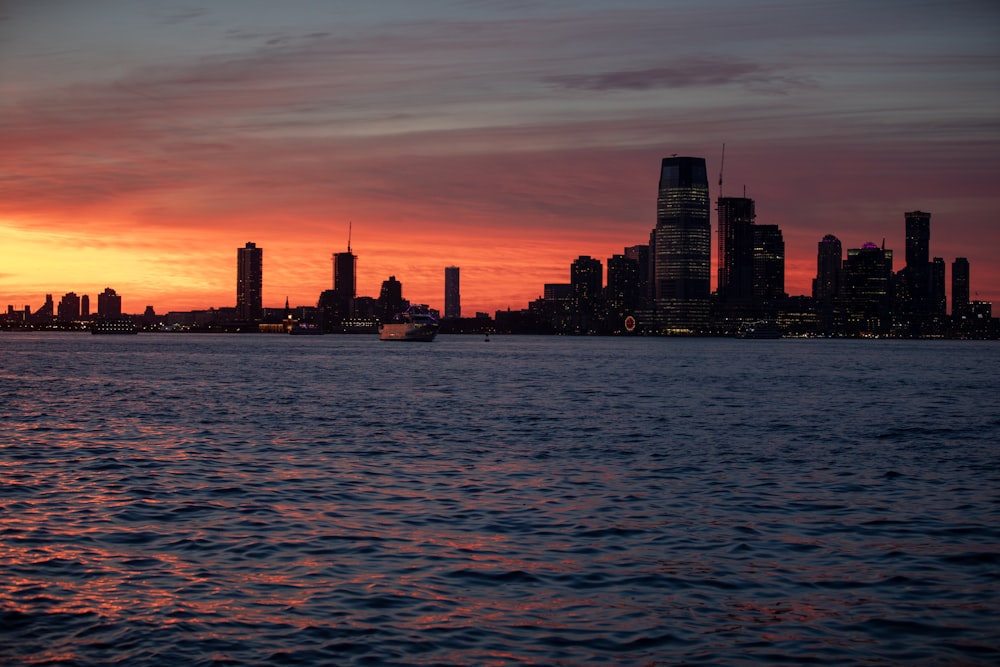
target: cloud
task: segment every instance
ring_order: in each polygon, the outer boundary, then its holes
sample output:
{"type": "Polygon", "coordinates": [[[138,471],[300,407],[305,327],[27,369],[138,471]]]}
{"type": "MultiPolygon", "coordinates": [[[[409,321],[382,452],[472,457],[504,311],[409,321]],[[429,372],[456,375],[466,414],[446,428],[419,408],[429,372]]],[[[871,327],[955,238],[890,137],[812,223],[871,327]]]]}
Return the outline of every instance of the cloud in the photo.
{"type": "Polygon", "coordinates": [[[546,77],[544,81],[562,88],[593,91],[616,91],[620,90],[641,91],[661,89],[676,89],[703,86],[722,86],[730,84],[746,84],[759,88],[763,86],[787,88],[806,84],[806,79],[778,75],[773,69],[747,61],[716,58],[687,59],[674,65],[639,69],[609,71],[593,74],[569,74],[546,77]]]}

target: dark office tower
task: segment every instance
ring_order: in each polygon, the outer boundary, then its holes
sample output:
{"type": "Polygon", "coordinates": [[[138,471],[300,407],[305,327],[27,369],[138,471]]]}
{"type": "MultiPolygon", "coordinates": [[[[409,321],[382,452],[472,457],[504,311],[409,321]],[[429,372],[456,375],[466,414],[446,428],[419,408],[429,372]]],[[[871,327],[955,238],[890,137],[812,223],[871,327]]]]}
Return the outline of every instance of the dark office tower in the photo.
{"type": "Polygon", "coordinates": [[[356,297],[356,279],[357,257],[351,251],[349,244],[346,252],[332,254],[333,269],[334,303],[334,308],[336,312],[336,318],[342,319],[351,317],[354,313],[354,301],[356,297]]]}
{"type": "Polygon", "coordinates": [[[397,281],[395,276],[390,276],[388,280],[383,281],[378,302],[382,313],[383,321],[390,321],[395,315],[404,311],[407,306],[403,299],[401,282],[397,281]]]}
{"type": "Polygon", "coordinates": [[[753,294],[754,259],[753,230],[755,215],[755,204],[753,199],[738,197],[720,197],[717,201],[718,227],[718,273],[717,292],[721,301],[725,302],[749,300],[753,294]]]}
{"type": "Polygon", "coordinates": [[[262,257],[263,251],[251,242],[247,242],[245,248],[237,248],[237,293],[236,314],[238,319],[246,321],[256,321],[261,319],[263,314],[262,301],[262,257]]]}
{"type": "Polygon", "coordinates": [[[657,315],[663,330],[699,330],[707,324],[709,307],[711,239],[709,191],[705,159],[691,157],[670,157],[662,160],[658,192],[653,281],[657,315]]]}
{"type": "Polygon", "coordinates": [[[83,295],[80,297],[80,301],[81,319],[85,320],[89,318],[90,314],[90,301],[88,295],[83,295]]]}
{"type": "Polygon", "coordinates": [[[826,234],[818,244],[817,263],[817,274],[812,285],[812,296],[814,300],[820,331],[829,333],[838,328],[838,305],[842,284],[842,274],[843,260],[842,245],[839,239],[831,234],[826,234]]]}
{"type": "Polygon", "coordinates": [[[636,308],[641,296],[640,279],[640,265],[637,260],[626,255],[615,255],[608,259],[607,267],[607,292],[610,305],[619,311],[630,311],[636,308]]]}
{"type": "Polygon", "coordinates": [[[817,275],[813,282],[812,295],[818,305],[832,303],[840,293],[843,258],[842,245],[839,239],[832,234],[828,234],[818,243],[817,266],[817,275]]]}
{"type": "Polygon", "coordinates": [[[64,322],[71,322],[80,320],[80,298],[73,291],[63,296],[58,306],[57,313],[57,320],[64,322]]]}
{"type": "Polygon", "coordinates": [[[930,275],[930,314],[935,317],[944,317],[947,313],[946,290],[945,263],[943,258],[936,257],[932,259],[930,275]]]}
{"type": "Polygon", "coordinates": [[[843,272],[843,297],[847,320],[846,325],[849,332],[859,334],[887,334],[891,327],[891,316],[893,287],[892,282],[892,251],[884,249],[873,243],[866,243],[859,249],[849,249],[843,272]]]}
{"type": "Polygon", "coordinates": [[[784,289],[784,269],[785,249],[782,232],[777,225],[752,225],[753,247],[753,295],[765,306],[772,306],[782,299],[786,297],[784,289]]]}
{"type": "Polygon", "coordinates": [[[445,267],[444,310],[444,317],[457,319],[461,317],[460,288],[460,267],[455,266],[445,267]]]}
{"type": "Polygon", "coordinates": [[[599,260],[586,256],[581,256],[571,264],[571,282],[573,293],[572,307],[575,327],[578,332],[585,332],[594,331],[596,327],[597,302],[602,290],[603,278],[603,267],[599,260]]]}
{"type": "Polygon", "coordinates": [[[640,300],[645,299],[648,295],[650,255],[650,250],[648,245],[637,245],[624,248],[624,256],[636,262],[638,266],[638,292],[640,300]]]}
{"type": "Polygon", "coordinates": [[[121,308],[121,298],[114,289],[107,287],[103,292],[98,295],[98,316],[105,319],[116,318],[120,318],[122,313],[121,308]]]}
{"type": "Polygon", "coordinates": [[[957,318],[968,317],[970,314],[970,266],[967,258],[960,257],[955,259],[952,265],[952,317],[957,318]]]}
{"type": "Polygon", "coordinates": [[[909,300],[905,309],[920,318],[927,315],[929,310],[930,288],[930,256],[929,251],[930,229],[930,213],[919,211],[905,212],[906,244],[906,259],[904,292],[909,300]]]}
{"type": "Polygon", "coordinates": [[[587,256],[581,256],[571,264],[571,281],[574,297],[581,301],[593,301],[598,297],[601,291],[603,280],[603,268],[600,261],[587,256]]]}

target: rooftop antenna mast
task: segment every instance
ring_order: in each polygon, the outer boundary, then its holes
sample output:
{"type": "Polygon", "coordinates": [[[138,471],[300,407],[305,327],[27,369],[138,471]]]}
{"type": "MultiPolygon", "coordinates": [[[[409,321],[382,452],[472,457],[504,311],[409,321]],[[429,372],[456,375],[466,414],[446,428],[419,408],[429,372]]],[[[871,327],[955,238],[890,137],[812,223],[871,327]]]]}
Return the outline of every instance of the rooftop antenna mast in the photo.
{"type": "Polygon", "coordinates": [[[352,221],[349,221],[349,232],[347,248],[349,255],[351,252],[351,245],[352,225],[352,221]]]}
{"type": "Polygon", "coordinates": [[[719,186],[719,197],[722,198],[723,189],[722,191],[723,181],[724,162],[725,156],[725,142],[722,145],[722,154],[718,184],[719,186]]]}

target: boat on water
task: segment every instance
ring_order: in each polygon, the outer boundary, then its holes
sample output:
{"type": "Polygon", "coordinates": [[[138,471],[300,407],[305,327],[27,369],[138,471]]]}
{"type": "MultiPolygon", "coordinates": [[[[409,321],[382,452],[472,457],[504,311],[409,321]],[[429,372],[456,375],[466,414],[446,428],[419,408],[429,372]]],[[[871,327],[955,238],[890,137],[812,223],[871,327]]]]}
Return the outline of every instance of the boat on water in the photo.
{"type": "Polygon", "coordinates": [[[411,307],[406,311],[397,315],[393,322],[383,323],[379,328],[380,340],[420,341],[429,342],[433,340],[438,332],[440,324],[436,318],[427,311],[411,307]]]}
{"type": "Polygon", "coordinates": [[[92,334],[99,335],[130,335],[139,333],[139,327],[130,319],[123,318],[119,319],[104,319],[93,322],[90,328],[92,334]]]}
{"type": "Polygon", "coordinates": [[[322,335],[324,332],[322,328],[314,323],[304,322],[297,322],[288,329],[288,333],[291,335],[322,335]]]}
{"type": "Polygon", "coordinates": [[[737,334],[737,338],[752,339],[778,339],[782,337],[782,333],[777,324],[774,320],[761,320],[746,324],[737,334]]]}

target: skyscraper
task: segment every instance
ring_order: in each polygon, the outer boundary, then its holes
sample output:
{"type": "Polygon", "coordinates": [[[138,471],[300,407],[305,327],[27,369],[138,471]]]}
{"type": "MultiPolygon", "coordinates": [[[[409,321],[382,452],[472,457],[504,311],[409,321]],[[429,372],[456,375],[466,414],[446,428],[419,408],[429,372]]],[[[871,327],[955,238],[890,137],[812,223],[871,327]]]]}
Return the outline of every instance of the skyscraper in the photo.
{"type": "Polygon", "coordinates": [[[657,220],[654,232],[653,266],[654,296],[660,327],[665,330],[697,330],[707,324],[709,306],[711,239],[709,191],[705,159],[692,157],[670,157],[662,159],[657,202],[657,220]]]}
{"type": "Polygon", "coordinates": [[[356,297],[356,279],[357,257],[352,252],[349,244],[346,252],[332,254],[333,270],[333,308],[336,312],[335,318],[343,319],[351,317],[354,313],[354,301],[356,297]]]}
{"type": "Polygon", "coordinates": [[[587,256],[580,256],[572,263],[570,273],[573,292],[573,307],[574,323],[577,331],[582,332],[592,331],[595,327],[597,302],[601,293],[603,281],[603,268],[600,260],[587,256]]]}
{"type": "Polygon", "coordinates": [[[636,262],[638,266],[638,292],[640,301],[647,300],[649,295],[650,255],[650,249],[649,245],[636,245],[624,248],[624,256],[636,262]]]}
{"type": "Polygon", "coordinates": [[[812,284],[812,294],[815,304],[820,330],[829,333],[838,327],[838,309],[842,286],[843,251],[841,242],[837,237],[831,234],[826,234],[818,244],[817,259],[817,274],[812,284]]]}
{"type": "Polygon", "coordinates": [[[114,318],[120,318],[122,313],[121,308],[121,298],[114,289],[107,287],[103,292],[98,295],[98,317],[107,319],[114,318]]]}
{"type": "Polygon", "coordinates": [[[945,263],[944,259],[939,257],[934,257],[931,264],[930,281],[930,314],[936,317],[944,317],[947,313],[946,290],[945,263]]]}
{"type": "Polygon", "coordinates": [[[753,250],[753,225],[755,218],[755,200],[743,197],[721,197],[717,200],[718,232],[718,253],[717,292],[722,302],[748,300],[753,294],[754,259],[753,250]]]}
{"type": "Polygon", "coordinates": [[[255,321],[261,319],[263,314],[262,301],[262,249],[251,242],[247,242],[244,248],[237,248],[237,298],[236,309],[238,319],[246,321],[255,321]]]}
{"type": "Polygon", "coordinates": [[[408,306],[402,295],[402,285],[394,276],[390,276],[387,280],[383,281],[378,300],[380,308],[382,312],[383,322],[391,321],[394,316],[404,311],[408,306]]]}
{"type": "Polygon", "coordinates": [[[64,295],[58,305],[57,312],[57,320],[64,322],[71,322],[79,320],[81,316],[80,303],[80,298],[73,292],[69,292],[64,295]]]}
{"type": "Polygon", "coordinates": [[[641,298],[640,271],[640,265],[638,260],[625,254],[621,255],[616,254],[607,260],[607,295],[610,305],[624,312],[630,312],[636,308],[641,298]]]}
{"type": "Polygon", "coordinates": [[[818,244],[817,263],[817,275],[813,282],[812,295],[818,305],[830,305],[840,293],[843,258],[842,244],[838,238],[831,234],[826,234],[818,244]]]}
{"type": "Polygon", "coordinates": [[[866,243],[859,249],[849,249],[843,272],[843,294],[849,330],[853,333],[872,334],[881,334],[888,333],[891,327],[892,287],[892,250],[886,250],[873,243],[866,243]]]}
{"type": "Polygon", "coordinates": [[[952,317],[957,318],[968,317],[970,314],[970,266],[967,258],[960,257],[955,259],[952,265],[952,317]]]}
{"type": "Polygon", "coordinates": [[[457,319],[461,317],[460,290],[460,267],[455,266],[445,267],[444,310],[444,317],[457,319]]]}
{"type": "Polygon", "coordinates": [[[930,230],[930,213],[919,211],[913,211],[904,213],[906,238],[906,261],[903,290],[908,303],[904,304],[907,310],[919,320],[926,317],[929,311],[930,289],[930,254],[929,250],[930,230]]]}
{"type": "Polygon", "coordinates": [[[753,295],[765,306],[772,306],[785,297],[784,286],[784,261],[785,249],[782,232],[777,225],[752,225],[753,249],[753,295]]]}

